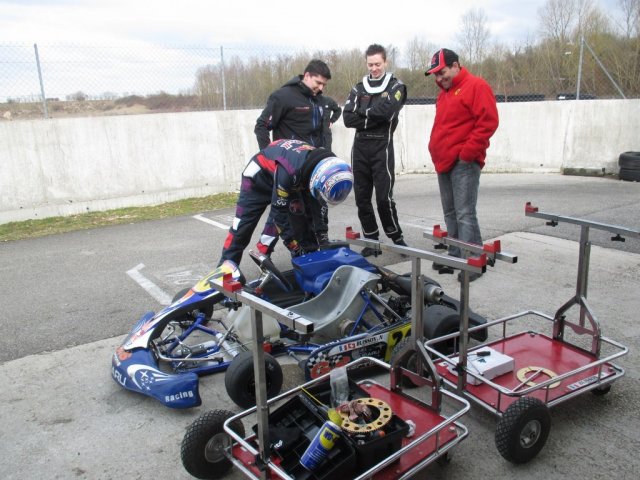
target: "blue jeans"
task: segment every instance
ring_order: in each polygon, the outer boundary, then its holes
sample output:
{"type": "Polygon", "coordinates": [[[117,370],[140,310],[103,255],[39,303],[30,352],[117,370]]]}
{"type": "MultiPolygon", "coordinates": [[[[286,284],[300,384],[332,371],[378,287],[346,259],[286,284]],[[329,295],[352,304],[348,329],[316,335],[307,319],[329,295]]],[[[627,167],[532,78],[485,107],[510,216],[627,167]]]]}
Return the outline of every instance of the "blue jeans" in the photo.
{"type": "MultiPolygon", "coordinates": [[[[449,237],[458,239],[467,243],[482,244],[482,239],[477,217],[476,209],[481,169],[477,162],[466,162],[459,160],[448,173],[437,174],[444,217],[449,237]]],[[[462,257],[460,248],[450,246],[448,253],[453,256],[462,257]]]]}

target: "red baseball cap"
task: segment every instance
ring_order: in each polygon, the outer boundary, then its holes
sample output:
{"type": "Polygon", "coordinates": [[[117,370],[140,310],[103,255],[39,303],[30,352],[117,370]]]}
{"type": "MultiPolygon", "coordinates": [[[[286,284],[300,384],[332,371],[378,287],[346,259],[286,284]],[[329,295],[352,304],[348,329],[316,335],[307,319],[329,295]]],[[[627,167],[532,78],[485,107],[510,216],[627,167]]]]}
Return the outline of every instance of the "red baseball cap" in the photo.
{"type": "Polygon", "coordinates": [[[450,66],[455,62],[459,62],[459,58],[457,54],[453,51],[448,49],[441,49],[433,55],[430,66],[426,72],[425,71],[425,76],[435,73],[441,70],[446,66],[450,66]]]}

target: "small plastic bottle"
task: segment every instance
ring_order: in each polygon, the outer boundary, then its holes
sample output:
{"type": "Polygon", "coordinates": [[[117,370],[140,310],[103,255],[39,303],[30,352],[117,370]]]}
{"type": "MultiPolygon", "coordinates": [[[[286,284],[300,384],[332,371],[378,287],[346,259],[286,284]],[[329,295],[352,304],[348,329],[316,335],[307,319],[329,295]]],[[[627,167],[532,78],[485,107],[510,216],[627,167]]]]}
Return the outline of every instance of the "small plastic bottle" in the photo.
{"type": "Polygon", "coordinates": [[[349,382],[346,367],[339,367],[331,371],[330,375],[331,397],[331,406],[335,408],[349,401],[349,382]]]}

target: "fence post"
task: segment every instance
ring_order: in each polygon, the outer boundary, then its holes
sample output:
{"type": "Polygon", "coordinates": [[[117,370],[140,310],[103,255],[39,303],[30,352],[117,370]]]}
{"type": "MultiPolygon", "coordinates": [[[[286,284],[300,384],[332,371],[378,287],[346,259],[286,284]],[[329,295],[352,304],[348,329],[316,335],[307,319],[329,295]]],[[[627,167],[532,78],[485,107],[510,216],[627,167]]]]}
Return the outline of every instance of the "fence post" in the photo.
{"type": "Polygon", "coordinates": [[[44,88],[40,62],[39,57],[37,44],[34,44],[35,57],[36,61],[39,79],[42,100],[44,112],[44,118],[48,120],[48,110],[46,98],[44,88]]]}
{"type": "Polygon", "coordinates": [[[223,50],[223,46],[220,46],[221,64],[222,85],[223,101],[223,109],[225,112],[227,108],[226,95],[225,72],[224,57],[223,50]]]}
{"type": "Polygon", "coordinates": [[[580,40],[579,63],[578,70],[576,90],[576,100],[580,99],[581,78],[582,76],[583,54],[584,48],[584,36],[580,36],[580,40]]]}
{"type": "Polygon", "coordinates": [[[583,42],[597,63],[610,81],[617,90],[620,95],[624,100],[626,97],[621,89],[597,56],[583,36],[583,42]]]}

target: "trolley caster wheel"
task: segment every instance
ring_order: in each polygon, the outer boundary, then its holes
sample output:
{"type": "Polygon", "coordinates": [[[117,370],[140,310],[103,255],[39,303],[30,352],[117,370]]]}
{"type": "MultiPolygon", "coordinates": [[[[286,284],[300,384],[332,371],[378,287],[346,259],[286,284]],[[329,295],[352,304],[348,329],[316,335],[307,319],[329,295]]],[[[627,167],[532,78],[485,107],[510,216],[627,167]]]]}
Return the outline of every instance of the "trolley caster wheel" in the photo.
{"type": "MultiPolygon", "coordinates": [[[[235,414],[225,410],[212,410],[201,415],[188,427],[181,445],[181,459],[184,467],[191,476],[201,479],[216,479],[222,477],[234,465],[224,454],[224,450],[232,444],[232,438],[225,432],[223,427],[226,420],[235,414]]],[[[243,423],[237,419],[232,425],[233,430],[241,436],[245,435],[243,423]]]]}
{"type": "Polygon", "coordinates": [[[607,394],[611,391],[612,386],[613,385],[610,384],[598,387],[597,387],[591,390],[592,394],[596,396],[603,396],[607,394]]]}
{"type": "MultiPolygon", "coordinates": [[[[236,356],[232,361],[225,373],[225,387],[228,395],[236,404],[242,408],[247,409],[256,405],[255,381],[253,361],[253,353],[250,351],[244,351],[236,356]]],[[[267,398],[271,398],[279,394],[283,384],[283,376],[282,367],[272,355],[264,353],[267,394],[267,398]]]]}
{"type": "Polygon", "coordinates": [[[436,463],[441,467],[445,467],[448,466],[451,462],[452,458],[452,454],[449,452],[447,452],[442,455],[436,459],[436,463]]]}
{"type": "Polygon", "coordinates": [[[526,463],[535,457],[544,446],[549,435],[551,424],[551,419],[548,407],[541,401],[532,397],[522,397],[508,407],[498,422],[495,435],[495,443],[498,450],[505,459],[514,463],[526,463]]]}

